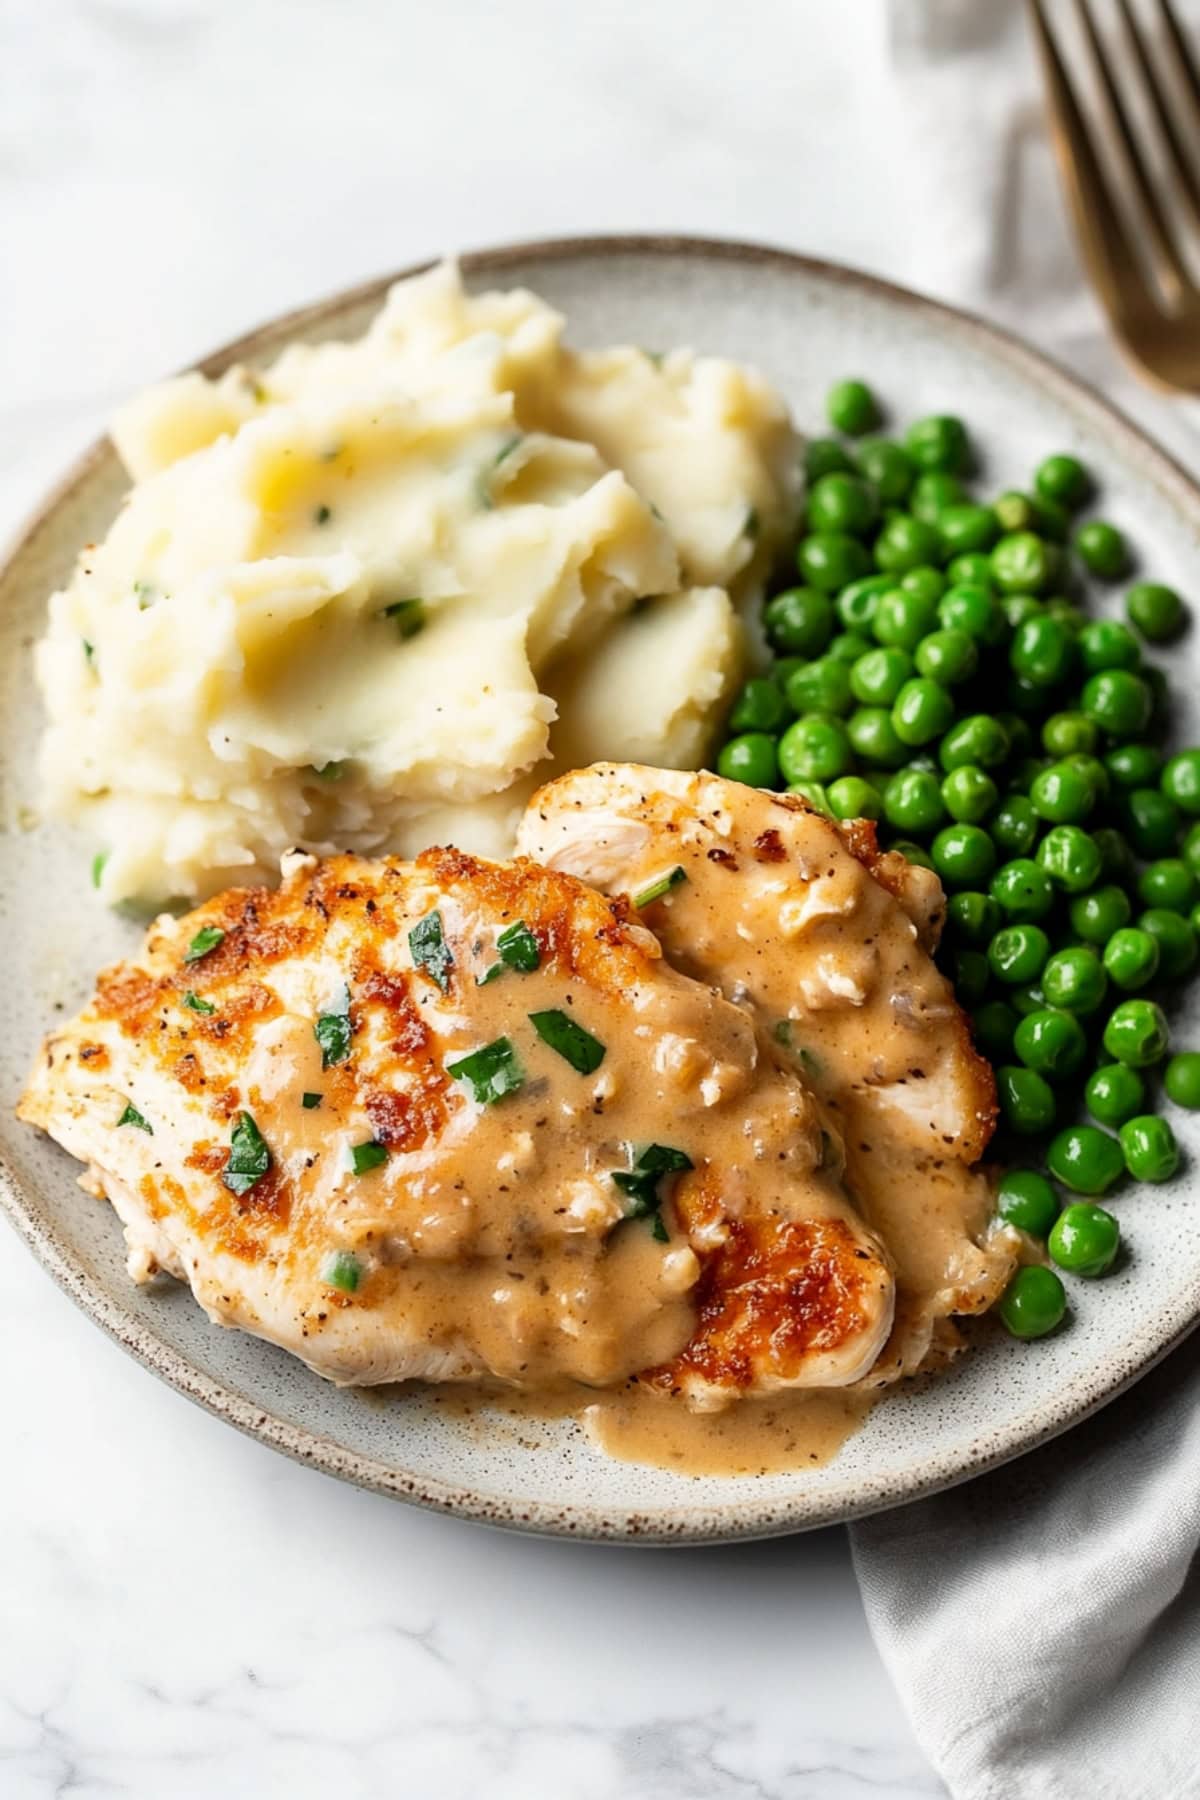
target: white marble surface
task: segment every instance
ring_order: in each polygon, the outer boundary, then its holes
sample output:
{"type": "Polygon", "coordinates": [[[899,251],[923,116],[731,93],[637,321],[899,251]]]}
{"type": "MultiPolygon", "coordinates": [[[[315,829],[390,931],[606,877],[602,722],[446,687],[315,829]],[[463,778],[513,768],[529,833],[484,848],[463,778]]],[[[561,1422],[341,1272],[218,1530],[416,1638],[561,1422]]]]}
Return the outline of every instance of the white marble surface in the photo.
{"type": "MultiPolygon", "coordinates": [[[[122,394],[274,311],[438,250],[574,231],[669,228],[776,240],[984,302],[1106,375],[1111,367],[1064,239],[1028,68],[1018,56],[1016,105],[1002,143],[985,132],[994,82],[977,88],[980,131],[939,131],[940,95],[986,75],[1012,22],[957,25],[954,0],[928,0],[954,51],[923,74],[904,75],[920,29],[906,0],[756,0],[596,0],[584,9],[553,0],[238,0],[0,0],[0,528],[4,533],[122,394]],[[962,201],[964,167],[988,200],[986,224],[962,201]],[[1049,207],[1049,233],[1024,228],[1031,190],[1049,207]]],[[[915,1744],[869,1640],[840,1532],[747,1549],[651,1554],[522,1541],[410,1511],[291,1466],[161,1388],[74,1312],[6,1230],[0,1233],[0,1793],[4,1800],[208,1800],[208,1796],[564,1800],[841,1800],[944,1793],[915,1744]]]]}

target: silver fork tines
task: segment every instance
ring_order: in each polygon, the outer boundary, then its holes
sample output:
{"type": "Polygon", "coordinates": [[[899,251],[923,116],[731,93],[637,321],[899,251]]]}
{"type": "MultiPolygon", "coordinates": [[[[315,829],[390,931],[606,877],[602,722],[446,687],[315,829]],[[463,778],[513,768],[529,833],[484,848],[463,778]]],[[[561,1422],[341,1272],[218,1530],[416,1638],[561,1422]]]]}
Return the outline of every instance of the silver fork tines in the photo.
{"type": "Polygon", "coordinates": [[[1200,73],[1169,0],[1113,0],[1105,31],[1096,0],[1027,0],[1046,84],[1054,146],[1082,253],[1119,342],[1147,374],[1165,386],[1200,391],[1200,290],[1188,259],[1200,254],[1200,73]]]}

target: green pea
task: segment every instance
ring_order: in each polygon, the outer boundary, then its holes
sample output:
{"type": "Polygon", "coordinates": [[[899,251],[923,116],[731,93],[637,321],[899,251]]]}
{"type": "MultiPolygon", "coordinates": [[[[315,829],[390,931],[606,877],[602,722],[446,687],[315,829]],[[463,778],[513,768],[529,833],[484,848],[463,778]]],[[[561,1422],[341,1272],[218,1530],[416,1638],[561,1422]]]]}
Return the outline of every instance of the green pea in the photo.
{"type": "Polygon", "coordinates": [[[1047,1241],[1048,1254],[1058,1266],[1086,1279],[1099,1279],[1112,1265],[1119,1249],[1120,1235],[1117,1220],[1105,1209],[1089,1203],[1073,1203],[1064,1209],[1052,1228],[1047,1241]]]}
{"type": "Polygon", "coordinates": [[[974,674],[978,664],[978,651],[975,640],[964,631],[952,628],[935,631],[922,638],[915,650],[916,667],[922,675],[949,687],[957,685],[974,674]]]}
{"type": "Polygon", "coordinates": [[[1132,915],[1131,902],[1123,889],[1112,883],[1078,895],[1071,901],[1069,915],[1072,928],[1085,942],[1104,946],[1114,934],[1127,925],[1132,915]]]}
{"type": "Polygon", "coordinates": [[[1124,795],[1123,816],[1130,843],[1138,854],[1146,858],[1158,858],[1169,854],[1175,849],[1180,823],[1180,815],[1173,802],[1157,788],[1133,789],[1124,795]]]}
{"type": "Polygon", "coordinates": [[[1159,941],[1145,930],[1135,927],[1124,927],[1115,931],[1106,944],[1103,956],[1105,970],[1116,987],[1127,992],[1137,990],[1147,985],[1157,973],[1160,959],[1159,941]]]}
{"type": "Polygon", "coordinates": [[[897,573],[902,573],[937,560],[940,552],[940,540],[935,527],[905,513],[898,513],[887,519],[874,543],[874,559],[879,569],[897,573]]]}
{"type": "Polygon", "coordinates": [[[1027,619],[1015,631],[1009,653],[1010,667],[1018,677],[1040,689],[1054,687],[1062,683],[1072,672],[1077,656],[1074,636],[1060,621],[1044,613],[1027,619]]]}
{"type": "Polygon", "coordinates": [[[988,984],[989,970],[986,957],[977,951],[966,949],[957,949],[953,952],[951,978],[959,1003],[969,1007],[981,1000],[988,984]]]}
{"type": "Polygon", "coordinates": [[[1120,788],[1129,789],[1151,786],[1159,779],[1163,759],[1160,751],[1151,744],[1128,743],[1111,749],[1103,759],[1112,782],[1120,788]]]}
{"type": "Polygon", "coordinates": [[[1127,627],[1113,620],[1093,620],[1083,626],[1076,640],[1083,668],[1090,674],[1112,669],[1136,670],[1141,661],[1141,653],[1137,641],[1127,627]]]}
{"type": "Polygon", "coordinates": [[[901,855],[911,864],[933,871],[933,863],[928,851],[922,846],[912,841],[896,839],[890,847],[892,853],[901,855]]]}
{"type": "Polygon", "coordinates": [[[1144,677],[1126,669],[1106,669],[1093,674],[1085,684],[1081,698],[1081,707],[1086,716],[1110,736],[1121,739],[1135,738],[1146,730],[1153,711],[1153,694],[1144,677]]]}
{"type": "Polygon", "coordinates": [[[1076,751],[1060,759],[1060,767],[1074,772],[1085,780],[1097,804],[1102,804],[1108,800],[1111,790],[1111,779],[1106,767],[1100,758],[1089,753],[1076,751]]]}
{"type": "Polygon", "coordinates": [[[1008,735],[1011,756],[1024,756],[1032,753],[1034,741],[1033,735],[1028,722],[1017,714],[1000,711],[995,716],[1008,735]]]}
{"type": "Polygon", "coordinates": [[[1084,1096],[1087,1109],[1099,1124],[1115,1129],[1140,1111],[1145,1102],[1145,1083],[1136,1070],[1119,1061],[1094,1069],[1085,1086],[1084,1096]]]}
{"type": "Polygon", "coordinates": [[[813,438],[808,440],[805,452],[805,471],[808,482],[813,484],[829,473],[852,471],[853,465],[845,449],[837,440],[830,438],[813,438]]]}
{"type": "Polygon", "coordinates": [[[1032,1170],[1011,1168],[999,1181],[996,1192],[996,1210],[999,1217],[1007,1223],[1037,1239],[1045,1238],[1058,1215],[1059,1205],[1055,1191],[1044,1175],[1032,1170]]]}
{"type": "Polygon", "coordinates": [[[1014,1035],[1014,1048],[1021,1063],[1052,1080],[1063,1079],[1073,1074],[1081,1067],[1087,1052],[1087,1037],[1077,1019],[1069,1012],[1053,1009],[1046,1009],[1028,1014],[1020,1020],[1014,1035]]]}
{"type": "Polygon", "coordinates": [[[817,811],[829,818],[833,817],[826,788],[822,783],[814,781],[798,781],[790,784],[787,789],[788,793],[799,796],[817,811]]]}
{"type": "Polygon", "coordinates": [[[799,781],[827,782],[849,771],[852,758],[851,746],[846,729],[839,719],[821,713],[812,713],[795,721],[781,737],[778,748],[779,765],[785,780],[790,784],[799,781]]]}
{"type": "Polygon", "coordinates": [[[1046,1152],[1047,1168],[1053,1177],[1072,1191],[1090,1195],[1103,1194],[1124,1172],[1124,1161],[1118,1139],[1094,1126],[1076,1125],[1061,1130],[1051,1141],[1046,1152]]]}
{"type": "Polygon", "coordinates": [[[1038,525],[1039,513],[1037,504],[1031,496],[1016,490],[1008,490],[994,501],[992,508],[1002,531],[1007,534],[1033,530],[1038,525]]]}
{"type": "Polygon", "coordinates": [[[861,577],[843,588],[835,603],[838,620],[847,630],[866,632],[871,627],[880,597],[894,586],[893,578],[885,573],[861,577]]]}
{"type": "Polygon", "coordinates": [[[1094,886],[1102,874],[1102,857],[1096,838],[1075,825],[1059,825],[1048,831],[1038,848],[1037,861],[1056,886],[1070,893],[1081,893],[1094,886]]]}
{"type": "MultiPolygon", "coordinates": [[[[1035,980],[1041,973],[1050,954],[1050,941],[1045,931],[1034,923],[1021,923],[1003,928],[993,939],[988,951],[989,965],[997,979],[1008,985],[1026,984],[1035,980]]],[[[935,841],[935,867],[937,862],[935,841]]]]}
{"type": "Polygon", "coordinates": [[[828,789],[828,803],[835,817],[845,820],[861,818],[877,820],[882,816],[882,800],[878,789],[871,783],[858,776],[849,775],[833,780],[828,789]]]}
{"type": "Polygon", "coordinates": [[[1024,858],[1035,845],[1040,828],[1039,818],[1031,802],[1024,796],[1016,794],[1007,796],[991,819],[989,829],[998,850],[1009,857],[1024,858]]]}
{"type": "Polygon", "coordinates": [[[963,887],[978,888],[987,882],[994,868],[995,850],[987,833],[977,826],[969,824],[953,824],[942,829],[933,840],[931,851],[935,869],[945,884],[955,888],[963,887]]]}
{"type": "Polygon", "coordinates": [[[1166,1094],[1173,1103],[1188,1110],[1200,1110],[1200,1052],[1180,1052],[1169,1059],[1164,1074],[1163,1083],[1166,1094]]]}
{"type": "Polygon", "coordinates": [[[975,1043],[982,1054],[991,1062],[999,1063],[1012,1054],[1013,1039],[1018,1020],[1015,1010],[1004,1001],[994,1000],[986,1003],[973,1012],[972,1020],[975,1043]]]}
{"type": "Polygon", "coordinates": [[[872,391],[866,383],[856,378],[849,378],[838,381],[830,389],[826,398],[826,411],[830,422],[835,429],[849,436],[860,436],[878,424],[880,415],[878,406],[872,391]]]}
{"type": "Polygon", "coordinates": [[[998,798],[998,790],[995,782],[983,770],[971,765],[963,765],[948,774],[942,782],[942,797],[950,817],[959,822],[980,823],[994,807],[998,798]]]}
{"type": "Polygon", "coordinates": [[[992,646],[1003,640],[1008,626],[1003,611],[986,587],[978,584],[958,582],[945,591],[939,604],[937,616],[943,629],[960,631],[979,644],[992,646]]]}
{"type": "Polygon", "coordinates": [[[846,728],[850,743],[855,753],[866,762],[889,768],[896,768],[906,760],[909,750],[897,735],[892,723],[890,708],[862,707],[850,715],[846,728]]]}
{"type": "Polygon", "coordinates": [[[1073,544],[1076,552],[1090,573],[1102,579],[1115,580],[1125,573],[1129,562],[1128,552],[1123,535],[1116,527],[1103,520],[1093,520],[1079,527],[1074,535],[1073,544]]]}
{"type": "Polygon", "coordinates": [[[973,765],[987,769],[995,768],[1005,761],[1009,753],[1010,741],[1007,731],[997,719],[987,714],[975,714],[960,720],[946,732],[939,748],[939,760],[947,773],[960,766],[973,765]]]}
{"type": "Polygon", "coordinates": [[[1031,785],[1029,797],[1040,817],[1053,824],[1077,824],[1087,817],[1096,802],[1092,784],[1082,775],[1061,761],[1038,773],[1031,785]]]}
{"type": "Polygon", "coordinates": [[[892,707],[892,723],[898,737],[907,745],[920,746],[941,736],[952,722],[954,714],[953,702],[945,688],[934,681],[918,677],[905,682],[892,707]]]}
{"type": "Polygon", "coordinates": [[[873,647],[869,639],[855,631],[847,630],[835,634],[829,641],[825,654],[851,667],[863,655],[868,653],[873,647]]]}
{"type": "Polygon", "coordinates": [[[783,696],[774,681],[766,678],[753,678],[746,682],[734,703],[729,718],[729,730],[734,733],[753,732],[776,733],[788,717],[788,708],[783,696]]]}
{"type": "Polygon", "coordinates": [[[1181,811],[1191,817],[1200,816],[1200,749],[1188,749],[1173,756],[1162,771],[1161,784],[1163,793],[1181,811]]]}
{"type": "Polygon", "coordinates": [[[909,509],[915,517],[927,523],[933,523],[943,511],[967,500],[966,490],[954,474],[937,470],[929,470],[918,475],[909,498],[909,509]]]}
{"type": "Polygon", "coordinates": [[[911,652],[931,629],[937,618],[936,606],[934,602],[897,587],[880,598],[872,624],[873,633],[880,644],[911,652]]]}
{"type": "Polygon", "coordinates": [[[1099,733],[1094,723],[1078,712],[1064,711],[1052,714],[1043,724],[1041,735],[1043,747],[1051,755],[1060,758],[1082,753],[1092,755],[1098,747],[1099,733]]]}
{"type": "Polygon", "coordinates": [[[979,891],[965,890],[954,894],[948,899],[946,910],[947,932],[955,940],[972,947],[986,945],[1002,923],[999,907],[989,895],[979,891]]]}
{"type": "Polygon", "coordinates": [[[1002,592],[1028,593],[1036,596],[1044,592],[1051,586],[1058,571],[1058,559],[1051,547],[1032,531],[1006,533],[991,550],[991,569],[993,581],[1002,592]]]}
{"type": "Polygon", "coordinates": [[[1166,642],[1177,636],[1182,629],[1186,618],[1184,603],[1176,591],[1162,584],[1140,582],[1130,589],[1125,599],[1125,607],[1128,618],[1147,639],[1154,642],[1166,642]]]}
{"type": "Polygon", "coordinates": [[[1074,510],[1084,504],[1092,490],[1091,478],[1083,464],[1070,454],[1056,453],[1045,458],[1035,471],[1034,484],[1039,497],[1064,507],[1074,510]]]}
{"type": "Polygon", "coordinates": [[[860,476],[842,472],[834,472],[821,477],[809,491],[807,503],[807,518],[809,531],[821,533],[849,534],[854,537],[862,537],[872,528],[877,516],[878,506],[874,490],[860,476]]]}
{"type": "Polygon", "coordinates": [[[782,591],[768,603],[764,612],[764,627],[769,641],[776,650],[805,657],[816,657],[824,650],[833,629],[834,613],[833,605],[827,595],[811,587],[798,587],[782,591]]]}
{"type": "Polygon", "coordinates": [[[884,814],[889,824],[898,830],[926,835],[940,826],[946,816],[937,776],[926,772],[906,769],[894,774],[884,790],[884,814]]]}
{"type": "Polygon", "coordinates": [[[1015,922],[1037,921],[1049,914],[1054,902],[1054,890],[1049,877],[1036,861],[1021,857],[1006,862],[994,874],[988,891],[1008,920],[1015,922]]]}
{"type": "Polygon", "coordinates": [[[853,665],[850,672],[850,686],[854,696],[861,703],[872,706],[891,706],[914,671],[913,658],[903,649],[889,645],[870,650],[853,665]]]}
{"type": "Polygon", "coordinates": [[[796,552],[797,568],[804,583],[830,595],[868,573],[871,558],[863,544],[855,537],[839,532],[818,532],[801,539],[796,552]]]}
{"type": "Polygon", "coordinates": [[[896,504],[905,500],[916,476],[916,467],[905,448],[895,441],[886,439],[872,439],[861,442],[856,448],[855,458],[859,471],[876,489],[883,504],[896,504]]]}
{"type": "Polygon", "coordinates": [[[1034,1012],[1045,1010],[1046,1002],[1045,996],[1038,982],[1023,984],[1015,984],[1008,989],[1008,998],[1019,1017],[1025,1017],[1034,1012]]]}
{"type": "Polygon", "coordinates": [[[1151,1183],[1160,1183],[1168,1180],[1176,1173],[1180,1159],[1180,1152],[1172,1129],[1168,1121],[1157,1115],[1147,1114],[1128,1119],[1119,1129],[1119,1138],[1127,1170],[1136,1180],[1151,1183]]]}
{"type": "Polygon", "coordinates": [[[1143,999],[1131,999],[1120,1002],[1109,1017],[1103,1036],[1104,1048],[1117,1060],[1139,1069],[1151,1066],[1161,1060],[1167,1049],[1169,1038],[1167,1022],[1161,1008],[1154,1003],[1143,999]]]}
{"type": "Polygon", "coordinates": [[[1166,908],[1183,914],[1197,898],[1197,879],[1188,865],[1182,858],[1166,858],[1149,863],[1142,869],[1138,882],[1138,895],[1149,907],[1166,908]]]}
{"type": "Polygon", "coordinates": [[[1038,1135],[1050,1129],[1056,1118],[1056,1103],[1053,1090],[1040,1074],[1021,1065],[1003,1065],[996,1069],[997,1097],[1004,1121],[1010,1130],[1020,1135],[1038,1135]]]}
{"type": "Polygon", "coordinates": [[[937,513],[934,522],[941,542],[942,554],[948,558],[961,553],[988,551],[994,543],[999,533],[998,523],[992,508],[966,501],[945,506],[937,513]]]}
{"type": "Polygon", "coordinates": [[[1046,600],[1044,609],[1046,614],[1066,627],[1073,637],[1077,639],[1080,631],[1087,622],[1086,615],[1078,606],[1064,596],[1055,596],[1046,600]]]}
{"type": "Polygon", "coordinates": [[[1042,602],[1033,596],[1021,594],[1002,595],[999,604],[1013,633],[1028,618],[1043,615],[1046,610],[1042,602]]]}
{"type": "Polygon", "coordinates": [[[1108,978],[1102,961],[1093,948],[1084,945],[1068,947],[1053,954],[1046,963],[1040,980],[1049,1005],[1086,1017],[1100,1008],[1107,992],[1108,978]]]}
{"type": "Polygon", "coordinates": [[[970,447],[966,430],[961,420],[951,415],[932,415],[912,423],[906,434],[905,444],[914,463],[921,469],[962,473],[970,462],[970,447]]]}
{"type": "Polygon", "coordinates": [[[950,583],[980,586],[990,592],[993,586],[990,555],[982,552],[965,552],[955,557],[948,565],[946,572],[950,583]]]}
{"type": "Polygon", "coordinates": [[[787,703],[792,711],[798,714],[821,712],[834,716],[847,713],[853,705],[851,672],[846,664],[831,656],[824,656],[797,668],[789,675],[786,686],[787,703]]]}
{"type": "Polygon", "coordinates": [[[1033,1340],[1050,1334],[1060,1325],[1066,1313],[1066,1295],[1062,1282],[1052,1270],[1033,1264],[1017,1270],[997,1305],[998,1314],[1010,1335],[1023,1340],[1033,1340]]]}
{"type": "Polygon", "coordinates": [[[1131,849],[1122,834],[1113,828],[1105,826],[1095,829],[1091,834],[1093,842],[1100,856],[1100,877],[1106,880],[1127,883],[1131,880],[1134,869],[1134,859],[1131,849]]]}
{"type": "Polygon", "coordinates": [[[725,778],[738,781],[753,787],[770,788],[777,786],[779,777],[776,738],[763,732],[750,732],[732,738],[722,747],[718,757],[718,773],[725,778]]]}
{"type": "Polygon", "coordinates": [[[1156,941],[1159,951],[1158,976],[1171,983],[1191,973],[1199,953],[1196,934],[1189,921],[1178,912],[1162,907],[1152,907],[1143,912],[1138,918],[1138,927],[1156,941]]]}
{"type": "Polygon", "coordinates": [[[901,590],[927,603],[931,602],[935,604],[939,601],[947,585],[945,577],[940,570],[930,565],[920,565],[904,572],[899,581],[901,590]]]}

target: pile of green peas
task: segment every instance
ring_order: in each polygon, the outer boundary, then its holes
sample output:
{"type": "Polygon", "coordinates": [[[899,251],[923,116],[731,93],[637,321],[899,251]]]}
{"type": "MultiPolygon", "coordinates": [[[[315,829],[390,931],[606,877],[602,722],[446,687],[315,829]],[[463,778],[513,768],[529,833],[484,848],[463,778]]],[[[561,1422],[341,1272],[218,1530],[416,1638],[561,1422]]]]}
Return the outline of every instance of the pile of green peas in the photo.
{"type": "Polygon", "coordinates": [[[1180,1156],[1170,1122],[1153,1110],[1147,1083],[1156,1070],[1173,1105],[1200,1110],[1200,1052],[1168,1056],[1168,1027],[1161,1003],[1200,963],[1200,748],[1166,755],[1167,693],[1162,672],[1144,660],[1143,643],[1170,643],[1187,625],[1186,606],[1171,587],[1139,581],[1124,594],[1125,621],[1087,614],[1081,574],[1111,584],[1127,574],[1131,557],[1120,529],[1100,518],[1077,522],[1094,489],[1088,470],[1071,454],[1048,455],[1025,489],[983,502],[967,488],[973,449],[963,421],[947,414],[916,420],[901,439],[873,435],[882,413],[867,384],[847,379],[830,390],[827,414],[838,433],[808,442],[806,510],[794,560],[801,581],[773,594],[762,613],[772,664],[742,687],[729,716],[718,772],[753,785],[797,793],[833,818],[876,820],[882,843],[937,871],[949,898],[940,960],[972,1020],[976,1046],[995,1066],[1001,1121],[1010,1141],[1038,1139],[1044,1169],[1011,1168],[998,1185],[998,1214],[1044,1248],[1046,1259],[1020,1268],[997,1307],[1015,1337],[1042,1337],[1064,1319],[1067,1295],[1057,1269],[1096,1278],[1114,1265],[1121,1241],[1116,1219],[1095,1201],[1123,1177],[1157,1183],[1173,1176],[1180,1156]],[[1056,1183],[1078,1197],[1062,1208],[1056,1183]]]}

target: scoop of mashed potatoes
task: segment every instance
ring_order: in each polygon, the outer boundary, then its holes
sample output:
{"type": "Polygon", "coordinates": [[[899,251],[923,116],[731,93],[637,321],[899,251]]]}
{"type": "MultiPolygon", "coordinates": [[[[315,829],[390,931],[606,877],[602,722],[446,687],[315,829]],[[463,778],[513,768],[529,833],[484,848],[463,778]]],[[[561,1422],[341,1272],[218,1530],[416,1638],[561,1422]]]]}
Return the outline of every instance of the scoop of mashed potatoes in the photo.
{"type": "Polygon", "coordinates": [[[562,345],[563,319],[528,292],[467,295],[453,264],[397,285],[361,339],[290,347],[266,371],[182,376],[139,397],[115,421],[114,438],[134,485],[105,542],[86,549],[67,588],[54,596],[35,664],[50,716],[41,765],[50,809],[90,827],[102,847],[97,886],[109,902],[198,898],[230,883],[267,877],[285,849],[411,852],[435,839],[482,851],[505,852],[528,789],[552,770],[615,755],[680,768],[702,763],[743,656],[735,603],[753,592],[793,520],[797,448],[784,405],[754,372],[678,350],[659,360],[632,349],[572,352],[562,345]]]}

